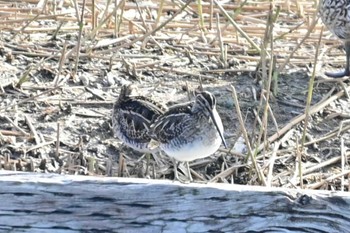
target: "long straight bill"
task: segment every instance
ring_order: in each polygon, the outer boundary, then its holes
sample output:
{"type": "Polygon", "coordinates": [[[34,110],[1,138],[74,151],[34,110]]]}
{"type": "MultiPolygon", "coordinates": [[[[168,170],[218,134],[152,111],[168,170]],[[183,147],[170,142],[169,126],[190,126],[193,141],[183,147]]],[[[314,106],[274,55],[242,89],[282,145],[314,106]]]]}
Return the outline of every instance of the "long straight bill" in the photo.
{"type": "Polygon", "coordinates": [[[208,111],[210,112],[210,117],[212,118],[212,122],[213,121],[216,128],[221,138],[222,142],[227,150],[227,148],[228,148],[225,140],[223,136],[221,131],[220,130],[218,126],[215,118],[212,111],[208,111]]]}

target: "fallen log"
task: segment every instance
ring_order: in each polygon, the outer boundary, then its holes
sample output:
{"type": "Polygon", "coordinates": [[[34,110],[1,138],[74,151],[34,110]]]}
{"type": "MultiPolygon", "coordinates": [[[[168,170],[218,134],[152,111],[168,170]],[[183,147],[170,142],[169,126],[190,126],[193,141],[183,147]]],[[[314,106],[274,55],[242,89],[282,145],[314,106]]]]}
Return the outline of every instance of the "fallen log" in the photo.
{"type": "Polygon", "coordinates": [[[350,232],[350,194],[345,192],[338,192],[307,190],[299,190],[261,187],[223,184],[183,184],[166,180],[154,180],[108,177],[77,176],[20,172],[0,171],[0,231],[21,232],[158,232],[350,232]]]}

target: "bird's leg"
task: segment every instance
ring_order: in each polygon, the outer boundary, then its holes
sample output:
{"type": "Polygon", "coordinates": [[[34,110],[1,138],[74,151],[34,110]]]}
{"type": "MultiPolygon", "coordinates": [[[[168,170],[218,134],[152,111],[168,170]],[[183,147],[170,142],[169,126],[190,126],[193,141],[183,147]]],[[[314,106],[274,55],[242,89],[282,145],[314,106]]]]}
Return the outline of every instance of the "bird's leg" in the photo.
{"type": "Polygon", "coordinates": [[[341,78],[345,76],[349,76],[350,74],[350,41],[345,41],[344,46],[345,46],[346,58],[346,65],[344,70],[339,72],[325,72],[326,75],[332,78],[341,78]]]}
{"type": "Polygon", "coordinates": [[[153,159],[158,167],[161,167],[163,165],[162,160],[161,161],[162,156],[160,151],[153,151],[151,152],[153,159]]]}
{"type": "MultiPolygon", "coordinates": [[[[190,180],[183,180],[179,178],[177,168],[178,168],[177,164],[179,163],[173,158],[174,174],[174,180],[176,180],[182,183],[185,183],[186,184],[190,182],[191,180],[192,182],[192,176],[191,178],[190,170],[188,170],[189,174],[190,180]]],[[[189,169],[189,167],[188,162],[184,162],[187,164],[187,169],[189,169]]]]}
{"type": "Polygon", "coordinates": [[[190,163],[186,161],[186,163],[185,161],[187,169],[190,182],[193,182],[193,178],[192,177],[190,168],[189,164],[190,163]]]}
{"type": "Polygon", "coordinates": [[[174,180],[176,180],[180,181],[179,176],[178,178],[177,164],[177,160],[176,162],[175,158],[173,158],[173,163],[174,169],[173,167],[174,171],[174,180]]]}
{"type": "Polygon", "coordinates": [[[345,76],[349,76],[350,74],[350,41],[346,41],[345,43],[346,59],[345,75],[345,76]]]}
{"type": "Polygon", "coordinates": [[[149,176],[149,171],[150,157],[150,153],[146,153],[146,174],[144,175],[149,176]]]}

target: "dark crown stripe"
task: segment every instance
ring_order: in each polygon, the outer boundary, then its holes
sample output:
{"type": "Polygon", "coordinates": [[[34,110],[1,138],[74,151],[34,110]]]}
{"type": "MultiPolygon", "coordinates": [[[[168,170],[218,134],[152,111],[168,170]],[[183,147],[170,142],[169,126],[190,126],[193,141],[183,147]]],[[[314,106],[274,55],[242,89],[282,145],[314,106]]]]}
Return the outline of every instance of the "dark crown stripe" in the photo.
{"type": "Polygon", "coordinates": [[[216,102],[216,100],[213,94],[210,93],[205,91],[198,94],[196,98],[197,98],[198,105],[199,104],[204,106],[202,107],[206,107],[208,110],[211,109],[215,108],[216,102]]]}

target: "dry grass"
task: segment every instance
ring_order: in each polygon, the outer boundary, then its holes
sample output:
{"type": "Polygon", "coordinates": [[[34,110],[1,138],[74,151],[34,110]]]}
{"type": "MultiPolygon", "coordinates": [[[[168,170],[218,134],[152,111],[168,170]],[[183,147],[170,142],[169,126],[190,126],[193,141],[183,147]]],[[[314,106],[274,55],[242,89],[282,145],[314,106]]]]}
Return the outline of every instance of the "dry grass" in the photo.
{"type": "MultiPolygon", "coordinates": [[[[314,102],[312,98],[314,83],[310,81],[309,96],[306,111],[282,124],[273,104],[278,93],[281,75],[301,70],[307,74],[309,67],[314,70],[313,79],[317,70],[323,66],[322,61],[336,65],[342,65],[344,61],[342,52],[333,48],[341,44],[327,31],[322,32],[322,24],[317,19],[317,1],[244,1],[221,3],[217,0],[188,2],[164,0],[160,1],[74,1],[28,0],[19,2],[0,2],[1,58],[3,64],[11,64],[19,70],[13,71],[3,67],[5,74],[0,84],[3,102],[0,106],[1,122],[5,122],[0,128],[1,145],[0,160],[2,169],[82,174],[130,176],[142,174],[142,168],[138,167],[141,160],[120,152],[116,160],[109,151],[97,152],[99,142],[110,147],[109,134],[102,136],[108,129],[108,124],[100,126],[101,133],[93,151],[89,146],[89,136],[95,140],[93,130],[77,129],[78,140],[65,140],[62,131],[67,125],[67,118],[59,118],[64,114],[70,115],[73,107],[75,116],[109,121],[109,112],[121,81],[117,80],[106,88],[100,85],[107,80],[91,81],[104,75],[100,71],[109,72],[120,69],[129,79],[145,84],[148,80],[143,73],[150,72],[153,79],[150,83],[155,90],[160,85],[172,89],[169,79],[176,77],[193,77],[192,84],[200,78],[205,81],[207,86],[218,86],[217,80],[223,80],[227,87],[233,82],[231,74],[254,74],[261,87],[260,94],[249,102],[259,102],[252,111],[255,115],[253,124],[248,123],[245,111],[235,111],[233,106],[227,110],[239,115],[240,130],[227,123],[235,131],[236,141],[243,134],[249,157],[242,152],[220,149],[224,161],[216,162],[216,169],[214,173],[207,172],[214,160],[197,161],[192,163],[192,168],[202,167],[193,172],[198,181],[225,182],[275,186],[348,190],[349,185],[346,151],[337,134],[338,128],[333,128],[311,140],[305,140],[312,115],[322,114],[326,107],[342,98],[347,93],[343,90],[334,94],[334,88],[327,90],[329,94],[314,102]],[[338,155],[326,156],[309,155],[307,148],[335,139],[342,153],[338,155]],[[44,133],[38,119],[51,120],[53,133],[44,133]],[[32,119],[30,109],[41,106],[40,118],[32,119]],[[44,73],[54,78],[48,81],[34,76],[44,73]],[[304,136],[294,136],[299,127],[304,127],[304,136]],[[154,80],[157,74],[170,75],[162,80],[154,80]],[[295,143],[291,146],[281,146],[290,140],[295,143]],[[100,112],[94,109],[102,106],[106,108],[100,112]],[[317,161],[309,163],[310,156],[317,161]],[[85,76],[84,70],[88,70],[89,75],[85,76]],[[20,120],[24,114],[25,123],[20,120]],[[186,58],[186,66],[181,66],[186,58]],[[73,93],[70,97],[67,92],[73,93]]],[[[154,167],[152,177],[160,178],[169,177],[170,171],[166,165],[164,169],[154,167]]],[[[234,92],[236,109],[240,109],[240,95],[234,92]]],[[[315,85],[321,85],[328,80],[320,80],[315,85]]],[[[344,126],[341,132],[346,133],[349,127],[344,126]]],[[[329,114],[330,119],[340,117],[329,114]]],[[[225,88],[228,93],[235,89],[225,88]]],[[[118,145],[113,148],[121,152],[118,145]]],[[[235,145],[235,141],[231,140],[230,145],[235,145]]]]}

